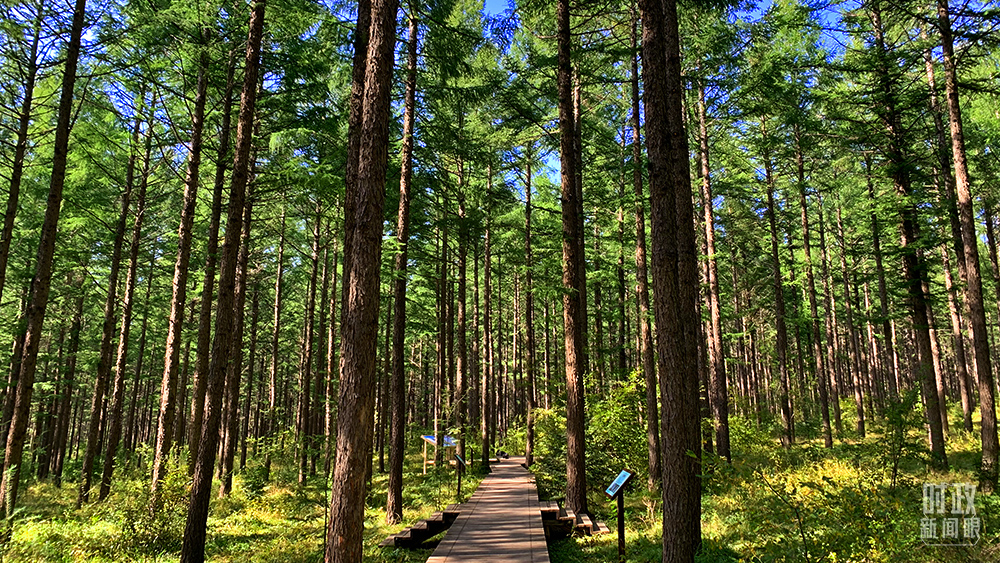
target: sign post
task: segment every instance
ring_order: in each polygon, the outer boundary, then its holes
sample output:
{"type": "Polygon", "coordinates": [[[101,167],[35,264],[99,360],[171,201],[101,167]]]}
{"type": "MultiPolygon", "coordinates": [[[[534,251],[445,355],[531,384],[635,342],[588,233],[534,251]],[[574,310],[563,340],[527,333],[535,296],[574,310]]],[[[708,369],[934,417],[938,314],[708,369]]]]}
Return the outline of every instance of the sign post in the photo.
{"type": "Polygon", "coordinates": [[[618,540],[619,562],[624,563],[625,559],[624,509],[624,488],[630,481],[635,474],[627,470],[622,470],[605,492],[610,498],[617,498],[617,520],[618,540]]]}
{"type": "Polygon", "coordinates": [[[455,454],[454,456],[457,461],[457,478],[458,476],[457,484],[456,499],[461,503],[461,487],[462,475],[466,466],[465,460],[459,455],[455,454]]]}

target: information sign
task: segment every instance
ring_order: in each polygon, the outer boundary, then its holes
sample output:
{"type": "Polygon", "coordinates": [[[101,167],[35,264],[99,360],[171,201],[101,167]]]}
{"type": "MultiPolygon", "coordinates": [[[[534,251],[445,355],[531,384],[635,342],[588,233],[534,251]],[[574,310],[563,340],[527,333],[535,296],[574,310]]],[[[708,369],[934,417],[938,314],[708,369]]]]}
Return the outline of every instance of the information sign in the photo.
{"type": "Polygon", "coordinates": [[[634,474],[626,470],[622,470],[616,478],[606,490],[605,492],[610,498],[614,498],[624,486],[626,484],[630,481],[634,474]]]}

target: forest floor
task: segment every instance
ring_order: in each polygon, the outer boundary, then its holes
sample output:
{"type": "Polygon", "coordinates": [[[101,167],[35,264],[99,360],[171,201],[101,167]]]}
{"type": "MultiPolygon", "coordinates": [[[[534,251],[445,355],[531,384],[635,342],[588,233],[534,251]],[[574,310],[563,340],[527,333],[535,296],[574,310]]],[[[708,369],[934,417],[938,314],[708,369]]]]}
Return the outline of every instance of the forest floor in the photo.
{"type": "MultiPolygon", "coordinates": [[[[178,560],[186,513],[186,475],[173,466],[164,490],[166,509],[155,519],[148,514],[148,483],[139,477],[147,473],[141,468],[127,471],[124,479],[117,480],[112,495],[104,502],[95,502],[75,511],[76,483],[66,483],[60,489],[47,482],[30,483],[8,544],[0,552],[0,562],[62,563],[67,562],[109,562],[164,563],[178,560]]],[[[329,492],[324,481],[315,476],[306,487],[298,487],[295,465],[274,464],[270,486],[258,481],[257,467],[248,462],[248,471],[234,478],[234,492],[226,499],[213,498],[210,515],[206,559],[214,563],[321,563],[329,503],[329,492]]],[[[422,455],[414,452],[407,457],[404,494],[405,523],[389,527],[385,522],[387,475],[374,471],[366,512],[364,553],[366,561],[424,563],[438,541],[429,541],[424,549],[379,548],[380,541],[456,501],[455,471],[421,473],[422,455]]],[[[469,499],[482,477],[468,473],[463,477],[462,498],[469,499]]]]}
{"type": "MultiPolygon", "coordinates": [[[[750,561],[815,562],[853,561],[907,563],[1000,561],[1000,495],[975,495],[976,516],[981,520],[982,537],[975,546],[927,546],[921,537],[924,483],[977,483],[975,471],[980,456],[978,433],[967,433],[954,425],[962,420],[953,408],[948,445],[950,471],[930,470],[917,410],[888,413],[887,422],[871,425],[866,439],[857,437],[849,406],[845,403],[842,434],[832,449],[824,448],[817,427],[797,424],[797,443],[787,451],[779,447],[773,425],[760,427],[737,415],[731,420],[734,463],[728,464],[704,456],[703,551],[698,563],[750,561]]],[[[10,540],[0,553],[3,562],[176,562],[186,513],[185,472],[173,470],[165,486],[166,509],[156,518],[148,516],[145,468],[133,467],[123,472],[110,499],[75,510],[76,486],[71,482],[58,489],[48,482],[29,482],[10,540]]],[[[295,466],[275,463],[271,485],[261,482],[256,462],[248,462],[248,470],[236,477],[232,496],[213,500],[206,553],[209,562],[314,563],[321,561],[329,495],[324,482],[315,477],[306,487],[297,487],[295,466]]],[[[365,526],[365,562],[425,562],[437,544],[432,541],[423,549],[379,548],[382,539],[456,501],[454,470],[421,474],[421,455],[415,450],[408,456],[404,482],[405,523],[386,527],[384,519],[386,475],[375,471],[369,495],[365,526]]],[[[626,496],[627,561],[660,561],[661,501],[658,494],[646,492],[642,475],[626,496]]],[[[550,446],[566,439],[552,410],[539,416],[536,474],[542,498],[559,499],[564,461],[550,446]]],[[[561,540],[549,544],[552,563],[617,562],[617,536],[612,534],[561,540]]],[[[588,469],[591,511],[615,531],[616,508],[600,491],[612,477],[615,451],[598,443],[592,445],[594,467],[588,469]]],[[[470,474],[463,479],[463,501],[471,495],[480,478],[470,474]]],[[[514,432],[503,447],[517,452],[517,436],[514,432]]]]}
{"type": "MultiPolygon", "coordinates": [[[[726,464],[705,455],[702,506],[703,547],[698,563],[748,562],[829,563],[844,561],[898,563],[995,563],[1000,561],[1000,495],[975,494],[975,514],[967,517],[981,519],[981,537],[973,546],[959,545],[965,539],[922,540],[921,522],[928,516],[937,521],[936,535],[942,537],[942,517],[953,517],[951,492],[945,494],[946,514],[924,514],[924,484],[976,484],[981,453],[978,430],[979,418],[975,416],[976,432],[967,434],[961,427],[961,412],[953,408],[948,445],[949,471],[930,469],[925,436],[919,431],[922,412],[904,404],[900,411],[887,413],[888,421],[869,426],[868,436],[861,440],[854,430],[853,406],[844,402],[843,432],[832,449],[825,449],[818,427],[797,424],[797,443],[786,451],[779,446],[774,428],[764,432],[738,415],[731,420],[734,463],[726,464]]],[[[626,495],[626,524],[627,562],[661,561],[661,500],[639,483],[626,495]]],[[[590,509],[608,524],[612,534],[562,540],[549,545],[552,563],[617,562],[616,507],[600,493],[589,496],[590,509]]]]}

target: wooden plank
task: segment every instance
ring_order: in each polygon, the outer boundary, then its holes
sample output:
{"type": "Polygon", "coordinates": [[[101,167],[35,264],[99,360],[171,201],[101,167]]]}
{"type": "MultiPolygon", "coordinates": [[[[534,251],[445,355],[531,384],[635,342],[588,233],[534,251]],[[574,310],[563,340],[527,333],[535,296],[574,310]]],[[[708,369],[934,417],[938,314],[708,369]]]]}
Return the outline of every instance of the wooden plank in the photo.
{"type": "Polygon", "coordinates": [[[483,480],[476,492],[462,508],[457,519],[426,563],[468,563],[488,561],[502,561],[506,563],[549,563],[544,527],[542,522],[540,506],[532,474],[519,465],[525,460],[511,458],[495,466],[492,473],[483,480]]]}
{"type": "Polygon", "coordinates": [[[590,521],[592,534],[604,534],[610,532],[609,528],[603,523],[596,520],[593,516],[588,514],[587,517],[590,521]]]}

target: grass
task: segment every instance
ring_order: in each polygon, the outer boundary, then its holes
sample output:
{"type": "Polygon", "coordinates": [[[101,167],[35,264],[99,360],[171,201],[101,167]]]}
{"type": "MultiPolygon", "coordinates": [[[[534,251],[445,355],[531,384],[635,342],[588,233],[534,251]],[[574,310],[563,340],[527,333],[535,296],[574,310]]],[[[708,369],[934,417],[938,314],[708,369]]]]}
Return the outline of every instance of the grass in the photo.
{"type": "MultiPolygon", "coordinates": [[[[953,429],[947,440],[950,471],[934,471],[929,465],[922,431],[914,424],[904,433],[894,456],[891,451],[891,429],[884,423],[872,426],[865,440],[846,430],[832,449],[823,448],[819,432],[804,425],[798,443],[785,452],[778,444],[774,427],[760,430],[742,418],[733,417],[734,464],[725,464],[706,455],[703,461],[702,528],[703,544],[698,563],[748,562],[831,563],[837,562],[906,563],[956,562],[993,563],[1000,560],[1000,495],[977,495],[976,506],[984,532],[974,547],[927,547],[920,538],[923,483],[977,482],[976,468],[981,454],[978,434],[968,434],[953,425],[962,419],[952,412],[953,429]],[[899,474],[893,483],[891,469],[894,458],[899,464],[899,474]]],[[[638,483],[626,494],[626,549],[628,562],[661,561],[661,500],[638,483]]],[[[553,543],[549,548],[552,563],[578,563],[618,561],[615,506],[601,494],[590,494],[590,509],[607,523],[613,533],[589,538],[571,538],[553,543]]],[[[853,411],[845,404],[844,429],[853,428],[853,411]]],[[[917,409],[909,423],[922,417],[917,409]]]]}
{"type": "MultiPolygon", "coordinates": [[[[922,483],[975,482],[980,453],[979,437],[954,426],[961,420],[954,408],[948,444],[950,471],[938,471],[929,467],[919,405],[888,413],[882,422],[870,424],[867,438],[855,435],[852,405],[844,402],[844,430],[831,450],[824,448],[818,427],[799,423],[797,443],[787,451],[779,446],[773,424],[758,425],[736,415],[731,420],[734,461],[731,465],[703,455],[702,528],[703,544],[698,563],[769,562],[833,563],[846,561],[879,563],[1000,562],[1000,495],[977,495],[977,515],[982,518],[983,537],[975,547],[930,547],[921,542],[922,483]]],[[[74,509],[76,490],[72,483],[59,489],[46,482],[32,482],[22,495],[23,503],[2,561],[49,562],[176,562],[186,513],[187,475],[174,467],[164,488],[166,508],[158,518],[148,516],[144,468],[131,468],[117,483],[109,501],[74,509]]],[[[235,491],[229,498],[213,500],[206,553],[211,562],[321,562],[330,492],[319,477],[299,488],[294,465],[275,464],[273,481],[263,488],[251,462],[249,470],[235,477],[235,491]]],[[[387,476],[375,471],[367,502],[364,539],[365,562],[425,562],[436,542],[417,550],[377,547],[384,538],[455,501],[455,472],[421,474],[421,455],[415,446],[405,464],[405,523],[387,527],[384,516],[387,476]]],[[[646,492],[641,474],[626,496],[625,510],[627,562],[661,561],[661,500],[659,494],[646,492]]],[[[564,463],[557,445],[566,438],[557,417],[548,416],[537,428],[538,451],[549,456],[538,460],[534,468],[543,493],[553,499],[564,487],[564,463]]],[[[549,546],[552,563],[603,563],[619,560],[616,533],[555,541],[549,546]]],[[[617,506],[599,491],[612,479],[617,458],[610,456],[588,467],[591,512],[615,531],[617,506]]],[[[469,475],[462,481],[465,500],[473,492],[481,477],[469,475]]],[[[518,452],[514,437],[504,447],[518,452]]],[[[638,440],[643,440],[642,425],[635,425],[638,440]]]]}
{"type": "MultiPolygon", "coordinates": [[[[116,483],[112,495],[105,501],[74,510],[76,494],[75,482],[57,488],[47,482],[30,483],[22,495],[23,505],[0,561],[41,563],[104,562],[168,563],[178,560],[185,517],[188,485],[184,471],[173,467],[164,489],[165,508],[159,519],[148,516],[146,485],[142,469],[133,469],[116,483]]],[[[208,525],[207,560],[214,563],[313,563],[322,561],[330,493],[321,477],[316,477],[304,488],[296,484],[295,466],[275,465],[273,482],[256,495],[252,470],[234,477],[234,493],[223,500],[214,495],[208,525]]],[[[423,549],[380,548],[378,542],[455,501],[455,470],[422,474],[420,454],[416,451],[407,457],[404,472],[404,522],[390,527],[384,522],[387,475],[374,472],[365,514],[364,561],[387,562],[426,562],[436,542],[423,549]]],[[[468,499],[482,477],[468,473],[463,478],[463,499],[468,499]]]]}

